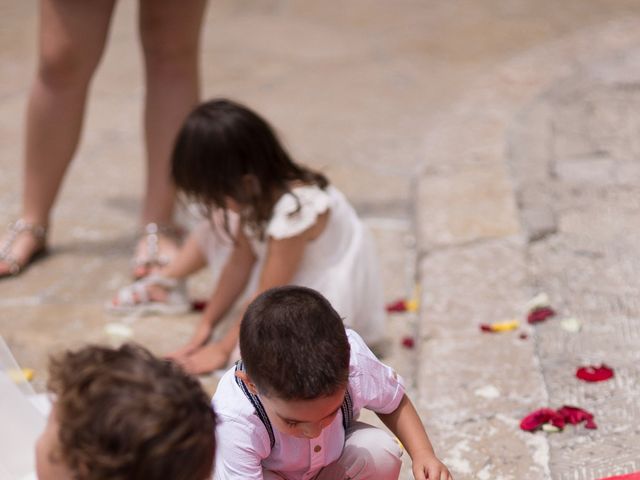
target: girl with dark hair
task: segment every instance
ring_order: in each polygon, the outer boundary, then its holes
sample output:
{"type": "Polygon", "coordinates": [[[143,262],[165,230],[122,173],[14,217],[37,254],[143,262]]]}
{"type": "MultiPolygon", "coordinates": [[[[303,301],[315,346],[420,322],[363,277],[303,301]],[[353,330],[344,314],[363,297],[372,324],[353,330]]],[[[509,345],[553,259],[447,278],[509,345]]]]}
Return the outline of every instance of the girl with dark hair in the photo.
{"type": "Polygon", "coordinates": [[[197,107],[187,118],[177,138],[172,158],[172,177],[179,191],[202,207],[206,219],[191,234],[173,261],[150,276],[122,289],[106,307],[110,312],[124,314],[179,314],[191,309],[185,291],[185,278],[207,264],[212,268],[216,286],[193,337],[185,346],[171,355],[191,373],[201,373],[224,367],[236,346],[238,337],[238,324],[231,328],[221,341],[208,343],[214,327],[246,291],[250,300],[267,289],[281,285],[296,284],[313,288],[328,298],[347,325],[359,332],[369,344],[382,340],[384,321],[383,299],[377,258],[370,235],[344,196],[321,174],[296,163],[284,148],[271,127],[263,118],[243,105],[222,99],[207,102],[197,107]]]}

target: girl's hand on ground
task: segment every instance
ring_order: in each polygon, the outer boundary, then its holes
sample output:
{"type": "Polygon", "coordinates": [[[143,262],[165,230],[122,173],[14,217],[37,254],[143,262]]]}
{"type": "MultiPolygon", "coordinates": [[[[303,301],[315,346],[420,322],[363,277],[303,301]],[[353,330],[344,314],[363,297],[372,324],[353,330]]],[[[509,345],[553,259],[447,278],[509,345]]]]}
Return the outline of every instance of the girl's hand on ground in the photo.
{"type": "Polygon", "coordinates": [[[452,476],[445,465],[433,454],[426,454],[423,456],[416,456],[413,460],[413,468],[414,478],[417,480],[453,480],[452,476]]]}
{"type": "Polygon", "coordinates": [[[181,358],[186,357],[194,353],[204,345],[210,338],[212,328],[207,323],[201,322],[198,326],[191,340],[186,345],[179,349],[166,355],[167,358],[177,361],[181,358]]]}
{"type": "Polygon", "coordinates": [[[202,374],[226,367],[228,361],[231,353],[218,342],[199,348],[192,353],[184,356],[174,358],[174,360],[182,366],[187,372],[195,375],[202,374]]]}

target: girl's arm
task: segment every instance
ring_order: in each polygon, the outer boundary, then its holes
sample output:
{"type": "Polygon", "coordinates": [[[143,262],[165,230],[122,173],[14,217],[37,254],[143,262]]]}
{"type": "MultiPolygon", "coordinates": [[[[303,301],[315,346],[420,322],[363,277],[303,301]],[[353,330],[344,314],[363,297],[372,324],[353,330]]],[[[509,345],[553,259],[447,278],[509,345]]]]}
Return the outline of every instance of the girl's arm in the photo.
{"type": "Polygon", "coordinates": [[[236,236],[236,243],[220,275],[216,286],[203,312],[201,319],[194,335],[186,346],[170,356],[177,357],[186,354],[206,343],[214,326],[221,320],[244,290],[249,280],[256,258],[249,241],[240,227],[236,236]]]}
{"type": "Polygon", "coordinates": [[[221,341],[221,348],[225,351],[230,353],[238,342],[240,321],[249,303],[263,292],[271,288],[289,284],[294,277],[302,261],[307,243],[317,237],[323,230],[328,219],[329,211],[319,216],[315,224],[297,236],[280,239],[269,239],[265,263],[259,279],[257,291],[245,304],[238,320],[221,341]]]}
{"type": "Polygon", "coordinates": [[[412,403],[405,394],[397,409],[389,414],[377,414],[382,421],[398,438],[404,446],[411,458],[414,476],[416,480],[452,480],[453,478],[446,467],[436,456],[423,424],[412,403]]]}

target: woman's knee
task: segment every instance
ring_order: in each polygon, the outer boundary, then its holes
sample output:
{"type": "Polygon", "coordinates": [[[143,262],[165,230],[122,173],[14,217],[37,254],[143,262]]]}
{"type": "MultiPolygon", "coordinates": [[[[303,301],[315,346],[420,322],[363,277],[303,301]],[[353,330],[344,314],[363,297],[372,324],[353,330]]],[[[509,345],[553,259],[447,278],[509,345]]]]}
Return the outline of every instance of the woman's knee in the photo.
{"type": "Polygon", "coordinates": [[[51,87],[59,89],[80,88],[88,85],[95,70],[99,62],[101,51],[95,51],[83,50],[82,46],[59,44],[61,45],[52,45],[42,48],[39,57],[37,75],[39,80],[43,83],[51,87]]]}
{"type": "Polygon", "coordinates": [[[199,39],[190,35],[183,35],[168,28],[163,22],[150,20],[141,24],[141,41],[147,69],[159,75],[166,74],[178,75],[192,72],[198,61],[199,47],[199,39]]]}

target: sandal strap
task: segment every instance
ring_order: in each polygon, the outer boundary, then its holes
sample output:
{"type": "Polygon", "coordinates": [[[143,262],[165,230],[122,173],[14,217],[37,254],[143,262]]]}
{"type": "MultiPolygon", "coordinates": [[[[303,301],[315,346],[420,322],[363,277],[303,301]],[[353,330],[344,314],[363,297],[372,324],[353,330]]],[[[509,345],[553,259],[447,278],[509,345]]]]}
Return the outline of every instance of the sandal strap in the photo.
{"type": "Polygon", "coordinates": [[[18,236],[22,233],[29,233],[39,242],[44,243],[47,233],[47,227],[44,225],[28,222],[23,219],[19,219],[9,225],[8,230],[9,228],[8,234],[0,249],[0,259],[11,264],[11,269],[18,268],[14,273],[18,273],[21,267],[10,252],[18,236]]]}
{"type": "Polygon", "coordinates": [[[22,265],[17,261],[15,257],[3,251],[0,254],[0,261],[7,263],[9,266],[9,274],[13,276],[19,274],[22,269],[22,265]]]}
{"type": "Polygon", "coordinates": [[[141,234],[147,236],[158,235],[160,234],[170,236],[179,239],[183,236],[183,229],[180,227],[173,224],[166,224],[154,222],[150,222],[142,227],[141,234]]]}
{"type": "Polygon", "coordinates": [[[156,274],[152,274],[139,280],[134,283],[139,284],[146,286],[144,287],[155,285],[160,286],[168,290],[176,289],[184,283],[178,279],[171,278],[156,274]]]}
{"type": "Polygon", "coordinates": [[[127,286],[121,288],[116,295],[119,304],[125,306],[133,306],[147,304],[151,302],[147,287],[155,285],[165,288],[168,292],[168,303],[176,298],[181,298],[185,295],[184,290],[184,282],[179,280],[165,277],[158,275],[150,275],[139,280],[127,286]]]}
{"type": "Polygon", "coordinates": [[[141,265],[155,265],[164,266],[169,262],[170,258],[160,254],[159,243],[159,236],[162,235],[170,237],[178,241],[182,238],[184,232],[180,227],[170,224],[162,224],[153,222],[145,225],[142,230],[142,234],[146,241],[146,253],[144,257],[135,259],[134,263],[136,266],[141,265]]]}

